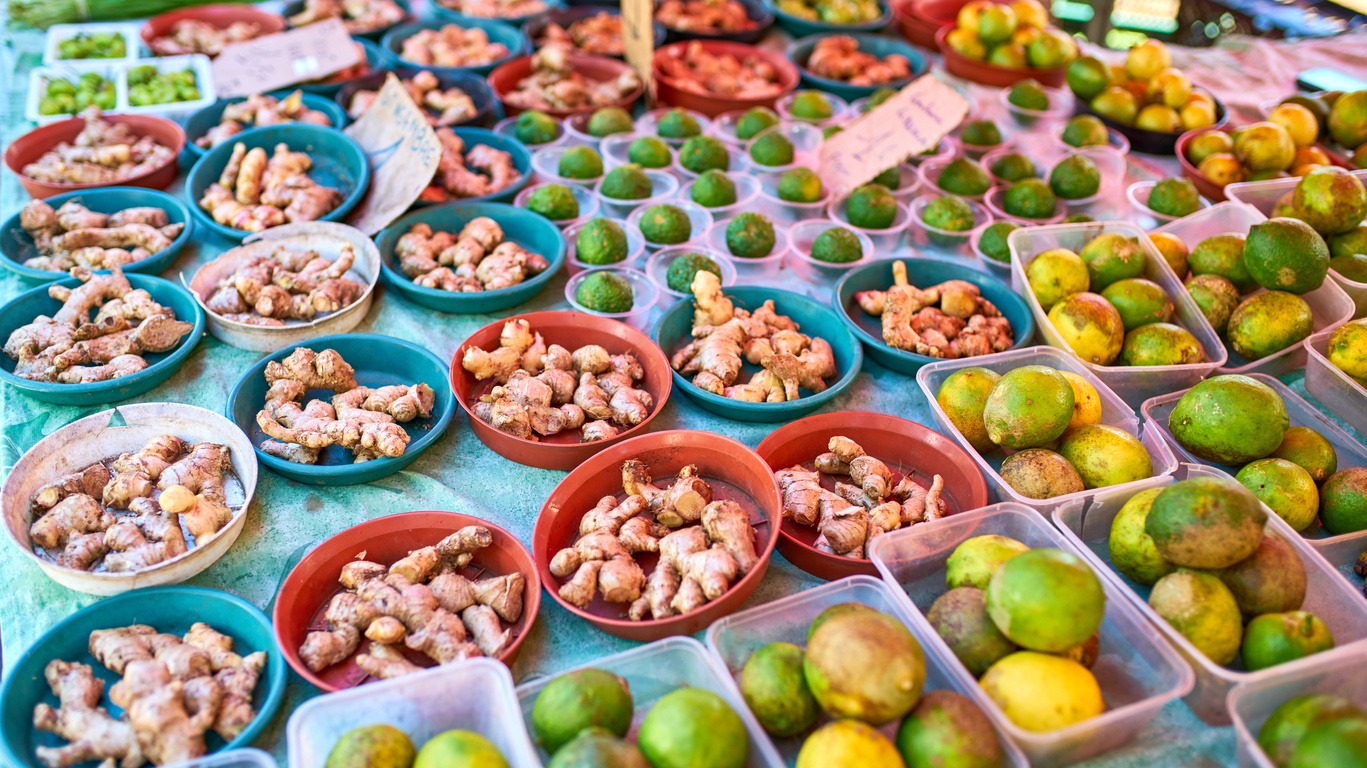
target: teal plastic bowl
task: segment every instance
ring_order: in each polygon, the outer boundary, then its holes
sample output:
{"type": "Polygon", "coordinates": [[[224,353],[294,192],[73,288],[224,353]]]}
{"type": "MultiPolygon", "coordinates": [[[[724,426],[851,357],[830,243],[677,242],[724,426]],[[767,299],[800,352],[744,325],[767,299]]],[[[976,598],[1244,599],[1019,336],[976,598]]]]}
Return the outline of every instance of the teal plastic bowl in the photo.
{"type": "MultiPolygon", "coordinates": [[[[196,141],[221,122],[222,113],[228,105],[244,101],[245,98],[222,99],[197,111],[188,118],[184,124],[187,139],[183,153],[192,163],[209,151],[196,145],[196,141]]],[[[321,94],[305,92],[302,97],[303,104],[308,108],[325,113],[329,118],[331,127],[340,129],[348,123],[347,113],[333,100],[321,94]]],[[[278,99],[284,99],[302,88],[292,87],[271,92],[267,94],[278,99]]]]}
{"type": "MultiPolygon", "coordinates": [[[[857,377],[863,361],[863,352],[854,335],[835,318],[829,308],[799,294],[784,290],[751,286],[732,286],[725,289],[726,296],[732,299],[736,307],[754,311],[767,300],[774,299],[776,312],[790,317],[799,324],[801,331],[811,336],[824,338],[833,348],[838,376],[823,393],[806,395],[795,401],[780,403],[758,403],[744,402],[707,392],[693,385],[691,379],[672,370],[675,388],[707,410],[723,417],[746,422],[771,422],[788,421],[811,413],[849,388],[857,377]]],[[[655,328],[654,339],[667,356],[671,356],[690,341],[694,308],[692,300],[686,298],[677,302],[667,309],[655,328]]],[[[761,368],[744,361],[738,382],[746,381],[761,368]]]]}
{"type": "Polygon", "coordinates": [[[270,155],[277,144],[284,143],[293,151],[303,151],[309,154],[313,164],[308,175],[318,184],[339,189],[344,196],[339,206],[323,217],[321,221],[342,221],[364,196],[369,184],[371,172],[366,153],[356,141],[340,131],[328,127],[310,124],[291,123],[250,129],[238,135],[233,142],[226,142],[209,151],[194,165],[184,183],[189,206],[196,220],[212,231],[235,242],[239,242],[252,233],[218,224],[198,203],[207,188],[217,181],[227,163],[236,144],[242,143],[250,150],[260,146],[270,155]]]}
{"type": "Polygon", "coordinates": [[[386,66],[388,62],[387,58],[377,43],[362,36],[352,36],[352,40],[363,48],[367,66],[366,72],[354,78],[335,80],[326,79],[322,82],[313,82],[300,84],[294,87],[309,93],[316,94],[331,98],[345,85],[369,74],[386,66]]]}
{"type": "MultiPolygon", "coordinates": [[[[412,439],[401,457],[384,457],[355,464],[351,452],[336,446],[324,448],[316,465],[294,463],[265,453],[257,447],[256,455],[260,463],[287,478],[312,485],[335,486],[372,482],[404,469],[443,434],[450,424],[456,407],[448,379],[448,365],[422,346],[396,338],[375,334],[338,334],[318,337],[302,344],[277,351],[257,362],[242,375],[229,394],[226,416],[247,434],[256,447],[268,438],[256,423],[256,415],[263,407],[268,387],[263,373],[268,362],[282,360],[300,346],[319,351],[332,348],[354,367],[357,384],[369,387],[425,383],[435,391],[435,401],[432,416],[401,424],[412,439]]],[[[333,393],[325,390],[309,390],[304,400],[318,398],[330,401],[333,393]]]]}
{"type": "Polygon", "coordinates": [[[877,32],[888,26],[892,19],[892,12],[886,0],[880,0],[879,5],[882,14],[875,20],[856,24],[838,24],[801,18],[780,9],[774,0],[765,0],[766,7],[773,13],[777,25],[796,39],[817,35],[846,34],[865,32],[877,32]]]}
{"type": "Polygon", "coordinates": [[[562,233],[554,223],[539,214],[503,203],[472,203],[458,202],[429,207],[410,213],[391,224],[377,238],[383,275],[387,284],[407,299],[423,307],[453,314],[486,314],[520,305],[538,294],[562,268],[565,262],[566,246],[562,233]],[[527,250],[544,256],[551,263],[546,270],[516,286],[498,290],[466,293],[446,291],[417,285],[401,271],[394,252],[397,240],[414,225],[425,222],[435,231],[458,232],[469,220],[481,216],[489,217],[499,224],[506,240],[511,240],[527,250]]]}
{"type": "MultiPolygon", "coordinates": [[[[194,226],[190,208],[181,200],[163,191],[136,187],[116,186],[77,191],[47,198],[46,202],[55,209],[70,200],[76,200],[95,212],[111,213],[128,208],[145,206],[161,208],[167,212],[170,223],[182,223],[186,226],[169,247],[147,258],[123,267],[125,273],[157,274],[168,268],[189,239],[194,226]]],[[[31,268],[23,265],[26,260],[39,255],[32,239],[20,224],[19,213],[7,219],[0,234],[0,265],[28,281],[46,283],[65,277],[65,273],[31,268]]]]}
{"type": "MultiPolygon", "coordinates": [[[[405,11],[405,17],[394,25],[390,25],[365,32],[354,33],[353,38],[369,40],[378,40],[387,32],[395,26],[413,18],[410,0],[395,0],[396,4],[405,11]]],[[[291,0],[282,9],[281,14],[287,18],[303,11],[305,4],[305,0],[291,0]]]]}
{"type": "MultiPolygon", "coordinates": [[[[31,381],[14,375],[16,360],[0,353],[0,383],[22,392],[38,401],[69,406],[89,406],[120,401],[142,394],[169,379],[192,352],[204,333],[206,320],[203,310],[187,290],[167,280],[147,275],[128,274],[127,278],[134,289],[144,289],[159,303],[173,310],[177,319],[194,324],[192,330],[169,352],[143,354],[149,365],[146,369],[128,376],[96,383],[70,384],[31,381]]],[[[75,287],[81,282],[73,277],[32,289],[13,298],[0,309],[0,340],[7,340],[11,333],[42,315],[52,316],[63,304],[47,294],[51,284],[75,287]]]]}
{"type": "Polygon", "coordinates": [[[412,210],[452,202],[467,204],[487,202],[509,202],[524,188],[530,183],[533,173],[531,152],[525,145],[511,137],[481,128],[458,126],[451,130],[461,138],[467,148],[483,144],[508,153],[520,175],[519,180],[500,191],[486,195],[464,198],[455,201],[427,202],[420,199],[411,206],[412,210]]]}
{"type": "MultiPolygon", "coordinates": [[[[226,743],[211,731],[205,735],[210,754],[249,746],[272,719],[283,699],[288,667],[275,641],[271,623],[258,608],[234,595],[204,587],[170,586],[134,590],[99,601],[75,613],[55,625],[4,671],[8,674],[0,691],[0,745],[6,766],[42,768],[34,753],[38,746],[60,747],[67,742],[53,735],[32,728],[34,706],[40,703],[59,706],[44,678],[44,668],[55,659],[88,664],[107,685],[100,705],[117,719],[123,712],[108,700],[108,686],[120,679],[90,655],[87,638],[92,631],[147,623],[162,632],[184,635],[194,622],[204,622],[234,639],[234,651],[242,655],[264,650],[269,657],[252,699],[258,714],[236,739],[226,743]]],[[[81,765],[95,766],[94,760],[81,765]]]]}
{"type": "Polygon", "coordinates": [[[928,62],[926,56],[916,48],[901,40],[879,35],[863,33],[850,34],[858,43],[859,50],[882,58],[894,54],[899,54],[907,58],[911,66],[912,73],[911,77],[874,86],[861,86],[815,75],[807,67],[807,62],[818,41],[831,36],[832,32],[822,32],[795,41],[787,47],[786,57],[798,67],[802,82],[808,87],[828,92],[849,102],[858,99],[870,96],[881,88],[899,89],[928,70],[928,62]]]}
{"type": "Polygon", "coordinates": [[[837,315],[862,343],[872,359],[892,370],[912,376],[923,366],[942,359],[896,349],[882,341],[881,319],[865,314],[854,300],[855,293],[871,290],[885,290],[893,284],[892,263],[901,260],[907,266],[908,280],[913,286],[926,287],[950,280],[963,280],[978,286],[984,298],[996,306],[1011,324],[1016,339],[1011,350],[1028,346],[1035,332],[1033,316],[1026,302],[1005,283],[980,271],[947,261],[921,258],[879,260],[848,272],[836,285],[834,300],[837,315]]]}
{"type": "MultiPolygon", "coordinates": [[[[464,92],[471,100],[475,109],[475,114],[457,125],[482,126],[490,122],[495,100],[493,93],[487,81],[483,76],[467,73],[454,76],[437,76],[438,86],[442,90],[457,88],[464,92]]],[[[347,122],[352,121],[347,111],[355,94],[362,90],[378,91],[383,86],[391,72],[401,79],[412,79],[420,70],[409,67],[388,67],[356,79],[343,86],[334,97],[333,103],[340,110],[347,122]]]]}
{"type": "MultiPolygon", "coordinates": [[[[436,0],[432,0],[428,4],[429,14],[434,20],[457,23],[468,27],[468,21],[483,18],[469,16],[452,9],[447,8],[436,0]]],[[[521,27],[528,22],[542,18],[548,13],[558,10],[563,7],[561,0],[546,0],[547,9],[532,13],[516,16],[497,17],[497,21],[521,27]]]]}
{"type": "Polygon", "coordinates": [[[521,30],[509,23],[499,20],[460,16],[435,21],[401,24],[388,31],[380,41],[380,48],[390,64],[429,70],[438,75],[465,73],[486,75],[500,65],[525,54],[529,47],[526,37],[521,30]],[[425,65],[404,59],[399,54],[405,40],[424,29],[438,30],[450,24],[455,24],[465,29],[478,28],[483,29],[492,43],[501,43],[509,50],[508,55],[489,63],[466,67],[446,67],[425,65]]]}

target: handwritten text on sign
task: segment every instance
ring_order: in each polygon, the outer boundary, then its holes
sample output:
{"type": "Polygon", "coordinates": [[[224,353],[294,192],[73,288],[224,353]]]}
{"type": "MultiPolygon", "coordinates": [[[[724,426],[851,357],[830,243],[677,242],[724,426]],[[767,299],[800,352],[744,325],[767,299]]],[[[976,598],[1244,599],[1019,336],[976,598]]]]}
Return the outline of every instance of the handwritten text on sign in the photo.
{"type": "Polygon", "coordinates": [[[882,172],[935,145],[967,116],[970,105],[961,94],[928,74],[918,79],[823,143],[820,152],[819,174],[825,185],[837,195],[842,195],[869,181],[882,172]]]}
{"type": "Polygon", "coordinates": [[[371,166],[370,192],[349,218],[348,223],[369,235],[377,233],[409,208],[431,181],[439,166],[441,158],[441,144],[423,112],[413,101],[400,81],[391,73],[375,100],[362,116],[344,131],[364,148],[371,166]]]}
{"type": "Polygon", "coordinates": [[[221,97],[233,97],[265,92],[298,83],[323,78],[359,63],[364,57],[362,51],[350,38],[339,18],[326,21],[228,46],[212,63],[216,92],[221,97]]]}

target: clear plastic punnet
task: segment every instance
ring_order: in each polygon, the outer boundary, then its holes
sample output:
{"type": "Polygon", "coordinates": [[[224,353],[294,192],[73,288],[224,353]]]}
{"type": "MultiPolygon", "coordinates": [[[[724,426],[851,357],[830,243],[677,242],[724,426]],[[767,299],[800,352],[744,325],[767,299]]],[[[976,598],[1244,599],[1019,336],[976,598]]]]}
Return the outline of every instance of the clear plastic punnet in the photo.
{"type": "Polygon", "coordinates": [[[277,762],[267,753],[257,749],[248,748],[227,751],[208,756],[183,764],[183,768],[278,768],[277,762]]]}
{"type": "MultiPolygon", "coordinates": [[[[892,586],[870,576],[851,576],[722,618],[708,629],[706,637],[708,649],[737,682],[745,664],[753,653],[769,643],[786,642],[804,647],[808,630],[815,618],[827,608],[844,603],[858,603],[889,615],[902,622],[921,644],[926,656],[926,679],[923,692],[947,689],[964,695],[985,712],[991,704],[979,686],[952,656],[946,657],[926,633],[927,628],[915,620],[892,586]]],[[[1006,766],[1028,766],[1025,756],[997,725],[1006,766]]],[[[787,765],[793,765],[803,742],[803,736],[787,739],[774,739],[774,743],[787,765]]],[[[895,722],[879,729],[891,739],[895,737],[899,723],[895,722]]]]}
{"type": "Polygon", "coordinates": [[[1307,355],[1305,367],[1305,386],[1307,391],[1326,406],[1335,414],[1350,424],[1362,434],[1367,434],[1367,388],[1355,380],[1328,360],[1327,353],[1328,341],[1333,329],[1329,333],[1313,336],[1304,342],[1307,355]]]}
{"type": "MultiPolygon", "coordinates": [[[[1136,736],[1168,702],[1192,690],[1192,671],[1103,573],[1097,574],[1107,598],[1105,615],[1099,631],[1099,655],[1091,670],[1100,687],[1106,708],[1103,714],[1055,731],[1031,732],[1014,725],[994,703],[988,703],[987,714],[1020,746],[1033,766],[1068,766],[1124,745],[1136,736]]],[[[874,539],[870,558],[900,599],[911,604],[913,621],[941,657],[955,658],[924,616],[936,599],[946,591],[945,562],[957,546],[970,537],[989,534],[1011,537],[1032,548],[1054,548],[1081,555],[1073,544],[1031,508],[1008,502],[950,516],[935,522],[890,532],[874,539]]]]}
{"type": "Polygon", "coordinates": [[[1238,764],[1242,768],[1275,768],[1274,764],[1258,745],[1259,731],[1272,713],[1290,698],[1318,694],[1330,694],[1345,697],[1367,712],[1367,672],[1360,649],[1341,648],[1314,656],[1303,666],[1277,672],[1260,679],[1235,686],[1229,694],[1228,705],[1235,729],[1238,764]]]}
{"type": "Polygon", "coordinates": [[[1084,361],[1084,365],[1129,404],[1136,406],[1149,397],[1193,385],[1227,362],[1228,356],[1224,344],[1157,249],[1139,227],[1125,222],[1066,224],[1016,229],[1007,237],[1012,258],[1012,287],[1026,299],[1034,313],[1041,336],[1050,345],[1076,356],[1072,349],[1060,335],[1030,288],[1025,270],[1038,254],[1053,248],[1064,248],[1078,253],[1092,239],[1104,234],[1117,234],[1136,239],[1145,254],[1144,277],[1160,285],[1173,302],[1175,310],[1172,322],[1187,329],[1201,345],[1205,353],[1204,362],[1161,366],[1127,366],[1119,364],[1103,365],[1084,361]]]}
{"type": "MultiPolygon", "coordinates": [[[[1237,684],[1255,682],[1293,670],[1301,670],[1318,657],[1313,656],[1251,673],[1237,663],[1228,667],[1215,664],[1153,610],[1147,602],[1150,588],[1127,579],[1113,568],[1108,543],[1111,523],[1125,503],[1139,491],[1168,486],[1180,477],[1230,477],[1214,468],[1184,463],[1175,477],[1155,478],[1144,483],[1143,487],[1098,494],[1089,501],[1076,502],[1053,511],[1053,520],[1076,549],[1080,551],[1179,652],[1195,672],[1195,687],[1184,700],[1201,719],[1212,725],[1225,725],[1231,721],[1225,695],[1237,684]]],[[[1342,649],[1354,647],[1359,658],[1367,651],[1367,604],[1352,586],[1271,510],[1266,510],[1268,520],[1266,530],[1287,542],[1300,558],[1307,576],[1307,587],[1302,609],[1318,616],[1326,624],[1342,649]]]]}

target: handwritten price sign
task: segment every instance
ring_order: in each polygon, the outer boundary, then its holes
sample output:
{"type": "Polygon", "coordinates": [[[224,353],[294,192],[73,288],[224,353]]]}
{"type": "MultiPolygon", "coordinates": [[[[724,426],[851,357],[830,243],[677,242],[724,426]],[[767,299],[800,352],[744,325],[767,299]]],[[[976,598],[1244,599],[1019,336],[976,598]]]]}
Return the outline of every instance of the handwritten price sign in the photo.
{"type": "Polygon", "coordinates": [[[369,193],[349,218],[349,224],[370,235],[377,233],[410,207],[434,177],[441,159],[441,144],[422,110],[414,103],[407,90],[394,75],[390,74],[373,103],[361,117],[343,131],[361,144],[369,159],[372,173],[369,193]]]}
{"type": "Polygon", "coordinates": [[[838,195],[842,195],[871,180],[880,173],[933,146],[957,126],[968,114],[970,104],[955,89],[928,75],[918,79],[823,143],[820,152],[819,174],[824,184],[838,195]]]}
{"type": "Polygon", "coordinates": [[[269,91],[301,82],[323,78],[359,63],[364,57],[338,18],[228,46],[212,65],[217,95],[221,97],[234,97],[269,91]]]}

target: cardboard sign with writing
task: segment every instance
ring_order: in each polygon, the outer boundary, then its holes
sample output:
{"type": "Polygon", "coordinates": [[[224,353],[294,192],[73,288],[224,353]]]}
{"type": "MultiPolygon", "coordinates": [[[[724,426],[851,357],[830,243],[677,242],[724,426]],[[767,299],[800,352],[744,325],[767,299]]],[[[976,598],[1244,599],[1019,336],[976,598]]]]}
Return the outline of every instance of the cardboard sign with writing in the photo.
{"type": "Polygon", "coordinates": [[[340,19],[330,19],[322,22],[228,46],[212,63],[216,91],[219,97],[233,97],[265,92],[302,82],[323,78],[359,63],[365,56],[349,35],[340,19]]]}
{"type": "Polygon", "coordinates": [[[422,110],[413,102],[406,89],[394,75],[390,74],[375,100],[361,117],[344,131],[362,146],[370,160],[371,176],[369,193],[351,215],[348,223],[369,235],[377,233],[409,208],[429,184],[437,170],[441,159],[441,144],[422,110]]]}
{"type": "Polygon", "coordinates": [[[622,30],[626,61],[634,68],[645,84],[648,93],[653,93],[652,62],[655,44],[655,36],[653,22],[654,0],[621,0],[622,30]]]}
{"type": "Polygon", "coordinates": [[[961,122],[969,112],[969,103],[960,93],[929,74],[918,79],[823,143],[820,152],[819,174],[824,184],[836,195],[842,195],[869,181],[882,172],[935,145],[961,122]]]}

